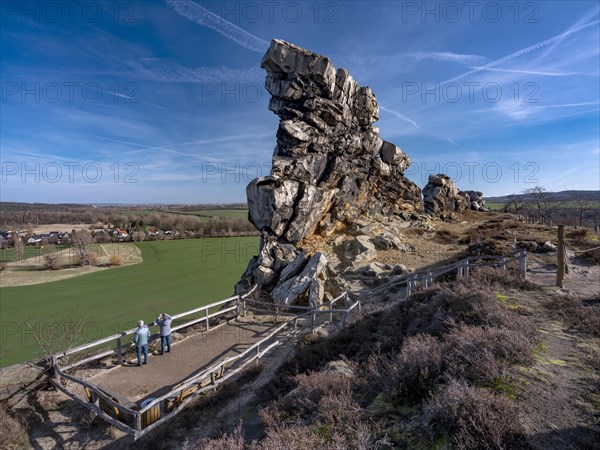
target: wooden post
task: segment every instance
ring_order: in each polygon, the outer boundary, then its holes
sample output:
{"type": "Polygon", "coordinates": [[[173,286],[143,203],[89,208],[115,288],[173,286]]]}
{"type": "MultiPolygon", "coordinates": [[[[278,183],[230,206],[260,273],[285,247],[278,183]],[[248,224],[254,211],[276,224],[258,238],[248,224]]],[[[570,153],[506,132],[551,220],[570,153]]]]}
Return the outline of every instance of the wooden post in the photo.
{"type": "Polygon", "coordinates": [[[123,364],[122,353],[122,348],[121,350],[122,343],[122,339],[120,335],[117,339],[117,346],[116,350],[117,362],[118,365],[122,365],[123,364]]]}
{"type": "Polygon", "coordinates": [[[564,235],[564,225],[559,225],[558,230],[558,241],[557,264],[557,269],[556,286],[562,288],[564,284],[565,266],[565,258],[564,235]]]}
{"type": "Polygon", "coordinates": [[[142,419],[142,414],[138,412],[137,412],[135,416],[135,427],[136,431],[141,432],[142,430],[142,422],[141,417],[142,419]]]}
{"type": "Polygon", "coordinates": [[[205,314],[206,318],[205,319],[206,330],[208,333],[209,329],[209,315],[208,308],[205,309],[205,314]]]}
{"type": "Polygon", "coordinates": [[[523,248],[520,252],[519,257],[519,270],[523,275],[525,278],[526,274],[526,265],[527,267],[526,260],[527,254],[525,250],[523,248]]]}
{"type": "Polygon", "coordinates": [[[51,358],[52,364],[52,368],[53,376],[57,383],[60,383],[60,377],[57,370],[56,369],[58,366],[58,360],[56,356],[54,355],[53,354],[51,358]]]}
{"type": "Polygon", "coordinates": [[[500,261],[500,267],[502,270],[506,270],[506,261],[505,257],[502,257],[500,261]]]}
{"type": "Polygon", "coordinates": [[[464,270],[464,276],[467,277],[469,276],[469,260],[468,257],[465,261],[464,270]]]}

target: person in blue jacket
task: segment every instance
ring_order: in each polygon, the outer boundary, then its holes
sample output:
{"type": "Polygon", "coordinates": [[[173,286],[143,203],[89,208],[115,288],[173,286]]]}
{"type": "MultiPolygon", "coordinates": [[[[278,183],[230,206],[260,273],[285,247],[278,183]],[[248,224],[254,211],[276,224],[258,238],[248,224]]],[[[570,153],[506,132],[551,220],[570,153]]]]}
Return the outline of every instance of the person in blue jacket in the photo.
{"type": "Polygon", "coordinates": [[[165,343],[167,347],[167,352],[171,352],[171,330],[170,328],[172,320],[171,316],[165,313],[161,313],[158,317],[155,323],[160,327],[161,345],[161,350],[160,355],[164,354],[165,343]]]}
{"type": "Polygon", "coordinates": [[[144,363],[142,364],[147,364],[148,358],[148,341],[150,334],[148,327],[144,325],[144,321],[139,319],[138,323],[138,327],[134,333],[133,339],[136,346],[136,350],[138,363],[137,366],[142,366],[141,353],[144,352],[144,363]]]}

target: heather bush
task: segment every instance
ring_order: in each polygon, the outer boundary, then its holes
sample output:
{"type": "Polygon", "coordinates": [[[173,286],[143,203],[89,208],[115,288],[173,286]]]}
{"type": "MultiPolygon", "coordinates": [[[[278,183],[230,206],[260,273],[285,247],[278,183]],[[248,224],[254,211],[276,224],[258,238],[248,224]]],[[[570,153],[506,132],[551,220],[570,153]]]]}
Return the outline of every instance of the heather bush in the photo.
{"type": "Polygon", "coordinates": [[[441,434],[447,435],[456,448],[465,449],[495,449],[518,448],[519,436],[522,430],[517,419],[519,411],[512,402],[486,389],[476,388],[452,378],[425,406],[424,417],[424,424],[431,430],[435,430],[434,436],[441,434]]]}

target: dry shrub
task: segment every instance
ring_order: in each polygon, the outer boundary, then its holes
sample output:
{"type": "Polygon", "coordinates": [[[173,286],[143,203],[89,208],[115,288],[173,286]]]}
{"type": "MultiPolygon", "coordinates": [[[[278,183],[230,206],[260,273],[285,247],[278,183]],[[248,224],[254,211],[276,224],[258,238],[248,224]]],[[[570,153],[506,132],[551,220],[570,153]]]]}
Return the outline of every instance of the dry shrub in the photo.
{"type": "Polygon", "coordinates": [[[266,429],[267,437],[257,448],[265,449],[288,448],[367,448],[375,442],[378,426],[366,413],[353,397],[351,379],[343,374],[327,371],[299,375],[294,378],[298,387],[284,397],[272,403],[261,411],[261,419],[266,429]]]}
{"type": "Polygon", "coordinates": [[[124,261],[122,256],[115,254],[114,254],[110,256],[109,261],[109,265],[114,266],[119,266],[123,264],[123,260],[124,261]]]}
{"type": "Polygon", "coordinates": [[[403,397],[411,399],[423,397],[432,390],[439,379],[442,372],[443,352],[443,347],[439,340],[430,335],[420,334],[406,339],[397,358],[397,364],[398,370],[397,374],[398,388],[403,397]]]}
{"type": "Polygon", "coordinates": [[[462,280],[469,284],[475,284],[481,286],[487,286],[488,289],[497,290],[501,288],[509,288],[532,291],[533,290],[540,290],[540,286],[537,284],[528,280],[518,271],[509,269],[505,270],[489,267],[484,267],[473,270],[469,277],[462,280]]]}
{"type": "Polygon", "coordinates": [[[550,306],[555,312],[558,317],[559,317],[571,327],[582,332],[593,335],[600,336],[600,293],[594,296],[586,299],[581,299],[577,297],[558,297],[554,298],[550,306]]]}
{"type": "Polygon", "coordinates": [[[536,343],[517,330],[492,327],[483,327],[460,325],[447,336],[444,357],[447,372],[455,377],[463,377],[475,382],[493,383],[495,379],[503,376],[510,365],[519,364],[529,364],[533,362],[532,353],[536,343]]]}
{"type": "Polygon", "coordinates": [[[2,448],[7,450],[27,448],[29,445],[28,435],[23,424],[8,413],[3,404],[0,404],[0,441],[2,448]]]}
{"type": "Polygon", "coordinates": [[[199,450],[244,450],[246,447],[242,429],[240,423],[231,434],[225,433],[217,438],[206,438],[201,440],[195,448],[199,450]]]}
{"type": "Polygon", "coordinates": [[[441,230],[436,232],[434,237],[433,240],[434,242],[443,243],[441,244],[457,241],[459,240],[460,236],[459,234],[453,231],[447,230],[441,230]]]}
{"type": "Polygon", "coordinates": [[[87,260],[90,265],[98,265],[99,261],[99,258],[97,253],[95,252],[89,252],[88,257],[87,255],[87,260]]]}
{"type": "Polygon", "coordinates": [[[443,434],[447,434],[458,449],[495,449],[516,448],[520,437],[521,429],[516,418],[518,414],[518,410],[512,402],[486,389],[478,389],[456,380],[451,380],[428,403],[425,407],[424,417],[426,425],[443,434]]]}

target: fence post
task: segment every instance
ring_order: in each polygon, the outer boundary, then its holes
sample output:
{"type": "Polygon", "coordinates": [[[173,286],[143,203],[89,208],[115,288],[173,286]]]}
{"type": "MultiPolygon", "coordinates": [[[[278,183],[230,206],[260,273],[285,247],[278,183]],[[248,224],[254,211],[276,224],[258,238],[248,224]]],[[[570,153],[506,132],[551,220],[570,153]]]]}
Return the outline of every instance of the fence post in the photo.
{"type": "Polygon", "coordinates": [[[358,302],[358,309],[359,315],[362,315],[362,304],[359,300],[358,302]]]}
{"type": "Polygon", "coordinates": [[[257,356],[256,361],[256,365],[258,365],[260,356],[260,342],[257,346],[257,350],[256,355],[257,356]]]}
{"type": "Polygon", "coordinates": [[[525,277],[526,271],[526,252],[523,248],[520,252],[519,257],[519,270],[525,277]]]}
{"type": "Polygon", "coordinates": [[[52,355],[51,360],[52,364],[52,368],[53,376],[56,382],[59,383],[60,383],[60,377],[56,368],[58,367],[58,360],[56,356],[54,355],[52,355]]]}
{"type": "Polygon", "coordinates": [[[243,302],[243,317],[246,317],[246,301],[244,297],[243,302]]]}
{"type": "Polygon", "coordinates": [[[117,362],[118,365],[122,365],[123,364],[122,353],[122,348],[121,350],[122,343],[122,339],[120,335],[117,339],[117,346],[116,350],[117,362]]]}
{"type": "Polygon", "coordinates": [[[459,262],[457,265],[457,278],[459,278],[463,276],[463,269],[462,262],[459,262]]]}
{"type": "Polygon", "coordinates": [[[505,257],[502,257],[500,261],[500,267],[502,270],[506,270],[506,261],[505,257]]]}
{"type": "Polygon", "coordinates": [[[468,257],[465,261],[464,270],[464,276],[467,277],[469,276],[469,260],[468,257]]]}
{"type": "Polygon", "coordinates": [[[311,315],[311,332],[314,334],[316,318],[316,313],[313,311],[311,315]]]}
{"type": "Polygon", "coordinates": [[[329,322],[332,323],[333,321],[333,304],[330,300],[329,305],[330,312],[329,317],[329,322]]]}
{"type": "Polygon", "coordinates": [[[564,232],[564,225],[559,225],[558,230],[558,238],[557,267],[556,286],[562,288],[564,287],[564,280],[566,261],[565,255],[564,232]]]}
{"type": "Polygon", "coordinates": [[[206,330],[208,333],[209,329],[209,315],[208,308],[205,308],[205,318],[206,330]]]}

